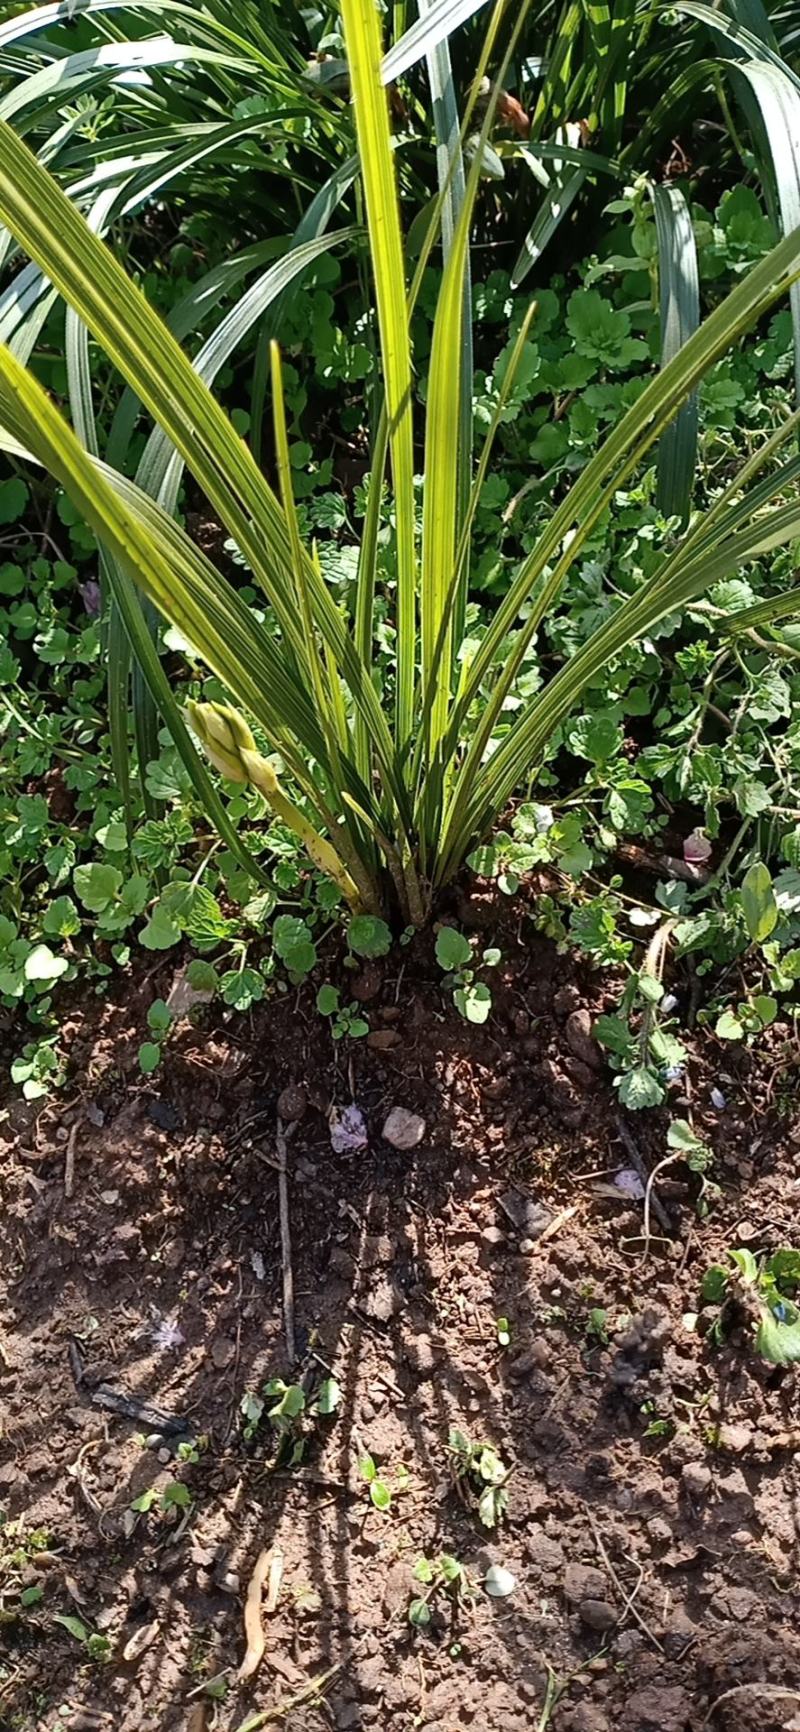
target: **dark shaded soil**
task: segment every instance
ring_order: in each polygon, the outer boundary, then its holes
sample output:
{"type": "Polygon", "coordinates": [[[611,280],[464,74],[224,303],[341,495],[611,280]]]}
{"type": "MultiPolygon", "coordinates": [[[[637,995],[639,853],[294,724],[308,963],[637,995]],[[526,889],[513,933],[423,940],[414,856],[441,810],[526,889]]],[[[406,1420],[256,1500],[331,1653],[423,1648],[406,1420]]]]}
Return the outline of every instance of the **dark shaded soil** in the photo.
{"type": "MultiPolygon", "coordinates": [[[[697,1306],[700,1275],[728,1243],[767,1248],[797,1240],[799,1105],[786,1054],[730,1057],[706,1034],[692,1056],[690,1105],[677,1084],[671,1105],[713,1143],[722,1198],[706,1221],[696,1217],[697,1180],[675,1166],[658,1186],[670,1222],[644,1246],[642,1208],[610,1183],[629,1162],[609,1075],[577,1058],[565,1031],[570,1013],[610,1002],[607,979],[579,973],[545,941],[520,936],[521,915],[507,905],[494,1013],[485,1028],[469,1028],[443,998],[427,939],[371,968],[357,984],[380,1042],[334,1045],[307,989],[265,1005],[250,1020],[206,1012],[206,1027],[181,1026],[153,1082],[135,1071],[146,1008],[176,972],[169,958],[117,1003],[72,1018],[73,1093],[34,1117],[13,1104],[0,1131],[0,1183],[3,1214],[0,1496],[7,1522],[0,1590],[0,1727],[67,1732],[234,1732],[260,1713],[293,1732],[374,1726],[396,1732],[507,1732],[550,1725],[560,1732],[743,1732],[800,1726],[798,1600],[797,1373],[762,1366],[739,1342],[714,1350],[682,1321],[697,1306]],[[331,1368],[344,1392],[336,1418],[308,1422],[301,1468],[274,1467],[274,1439],[265,1422],[246,1441],[239,1402],[272,1375],[303,1381],[310,1394],[331,1368]],[[454,1487],[447,1432],[453,1426],[494,1446],[512,1470],[506,1523],[488,1532],[454,1487]],[[277,1096],[290,1083],[304,1091],[306,1110],[287,1141],[298,1361],[286,1362],[276,1162],[277,1096]],[[240,1685],[244,1596],[258,1553],[274,1545],[283,1553],[283,1581],[259,1672],[240,1685]],[[457,1555],[475,1586],[461,1606],[435,1596],[429,1629],[416,1633],[406,1620],[417,1556],[457,1555]],[[369,1123],[369,1149],[346,1157],[332,1153],[328,1109],[354,1100],[369,1123]],[[177,1436],[101,1405],[108,1387],[186,1421],[177,1436]],[[380,1131],[394,1104],[423,1115],[426,1136],[411,1153],[389,1147],[380,1131]],[[132,1511],[132,1500],[179,1477],[192,1494],[190,1509],[132,1511]],[[108,1661],[92,1661],[54,1616],[76,1616],[111,1643],[108,1661]],[[393,1494],[389,1512],[374,1508],[357,1462],[369,1450],[393,1494]],[[517,1578],[511,1597],[491,1600],[479,1584],[493,1561],[517,1578]],[[31,1530],[45,1530],[44,1551],[7,1561],[31,1530]],[[197,1462],[175,1460],[181,1437],[202,1440],[197,1462]],[[45,1592],[21,1615],[18,1593],[27,1584],[45,1592]],[[499,1317],[509,1319],[510,1347],[498,1345],[499,1317]],[[224,1700],[201,1693],[221,1673],[224,1700]],[[723,1088],[728,1107],[712,1109],[710,1087],[723,1088]],[[312,1700],[308,1684],[338,1666],[312,1700]]],[[[648,1169],[665,1155],[666,1112],[626,1120],[648,1169]]]]}

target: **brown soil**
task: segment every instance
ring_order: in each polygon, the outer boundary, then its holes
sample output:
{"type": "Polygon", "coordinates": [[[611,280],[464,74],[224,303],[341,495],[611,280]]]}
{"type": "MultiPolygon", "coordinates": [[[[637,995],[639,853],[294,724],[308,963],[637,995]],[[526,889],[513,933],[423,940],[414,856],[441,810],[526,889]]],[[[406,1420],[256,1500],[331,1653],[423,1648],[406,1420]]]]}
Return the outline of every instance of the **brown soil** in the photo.
{"type": "MultiPolygon", "coordinates": [[[[428,939],[369,969],[357,984],[381,1043],[333,1043],[308,990],[276,999],[249,1020],[207,1011],[205,1028],[182,1025],[153,1081],[135,1071],[147,1005],[176,972],[168,958],[116,1003],[72,1018],[73,1093],[34,1117],[10,1106],[0,1164],[3,1213],[0,1497],[7,1519],[46,1533],[45,1551],[7,1567],[0,1582],[0,1726],[28,1731],[200,1732],[273,1722],[294,1732],[374,1726],[396,1732],[506,1732],[550,1725],[563,1732],[744,1732],[800,1725],[800,1640],[797,1632],[797,1373],[762,1366],[740,1341],[716,1350],[685,1326],[704,1269],[729,1243],[768,1247],[797,1240],[797,1100],[779,1049],[754,1067],[703,1037],[690,1066],[695,1126],[713,1143],[722,1198],[706,1221],[696,1217],[697,1181],[676,1166],[658,1187],[669,1221],[644,1252],[642,1208],[609,1182],[629,1162],[609,1075],[577,1058],[565,1031],[575,1007],[599,1008],[610,989],[540,940],[521,939],[513,906],[505,918],[493,1016],[484,1029],[467,1027],[443,998],[428,939]],[[331,1367],[343,1392],[337,1417],[306,1422],[307,1450],[300,1468],[274,1465],[274,1438],[265,1420],[248,1442],[239,1402],[278,1374],[315,1389],[331,1367]],[[449,1427],[491,1442],[511,1469],[507,1520],[487,1531],[453,1484],[449,1427]],[[307,1108],[287,1141],[298,1358],[288,1364],[284,1328],[276,1159],[277,1099],[288,1083],[303,1090],[307,1108]],[[258,1672],[239,1685],[245,1592],[259,1552],[275,1545],[283,1552],[283,1581],[258,1672]],[[414,1560],[446,1551],[460,1558],[475,1590],[461,1605],[435,1595],[427,1631],[408,1626],[414,1560]],[[327,1109],[357,1101],[369,1126],[369,1149],[346,1157],[332,1153],[327,1109]],[[427,1133],[413,1152],[398,1152],[380,1134],[394,1104],[423,1115],[427,1133]],[[101,1405],[108,1388],[185,1421],[180,1435],[101,1405]],[[179,1477],[190,1490],[191,1508],[134,1513],[132,1500],[179,1477]],[[68,1614],[109,1638],[110,1658],[93,1662],[54,1615],[68,1614]],[[394,1494],[388,1513],[374,1507],[357,1463],[368,1450],[394,1494]],[[514,1573],[514,1593],[492,1600],[480,1584],[491,1562],[514,1573]],[[175,1461],[180,1437],[205,1440],[196,1462],[175,1461]],[[42,1586],[44,1596],[18,1616],[20,1586],[42,1586]],[[606,1311],[607,1342],[586,1331],[594,1308],[606,1311]],[[165,1319],[181,1331],[173,1346],[156,1341],[165,1319]],[[725,1089],[727,1110],[711,1108],[711,1086],[725,1089]],[[509,1319],[511,1346],[497,1343],[499,1317],[509,1319]],[[201,1693],[221,1673],[224,1700],[201,1693]]],[[[665,1112],[626,1120],[647,1167],[664,1157],[665,1112]]],[[[679,1083],[670,1107],[686,1116],[679,1083]]]]}

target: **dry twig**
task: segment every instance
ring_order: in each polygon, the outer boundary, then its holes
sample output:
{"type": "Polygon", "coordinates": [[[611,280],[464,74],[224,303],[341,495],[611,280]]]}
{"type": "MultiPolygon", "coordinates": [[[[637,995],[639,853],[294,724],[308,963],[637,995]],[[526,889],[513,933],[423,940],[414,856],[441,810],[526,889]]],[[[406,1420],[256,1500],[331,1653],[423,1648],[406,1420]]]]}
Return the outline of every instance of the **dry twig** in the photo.
{"type": "Polygon", "coordinates": [[[277,1121],[276,1140],[279,1202],[283,1295],[284,1326],[289,1366],[294,1365],[296,1357],[293,1274],[287,1174],[288,1142],[280,1116],[277,1121]]]}
{"type": "MultiPolygon", "coordinates": [[[[616,1121],[617,1131],[631,1162],[643,1184],[647,1186],[650,1175],[633,1137],[624,1120],[619,1116],[616,1121]]],[[[655,1218],[666,1233],[670,1233],[672,1224],[668,1213],[656,1195],[652,1201],[652,1208],[655,1218]]]]}
{"type": "Polygon", "coordinates": [[[74,1187],[74,1173],[75,1151],[79,1126],[77,1118],[70,1129],[66,1150],[64,1173],[64,1195],[67,1200],[72,1198],[74,1187]]]}
{"type": "Polygon", "coordinates": [[[653,1188],[658,1175],[681,1158],[677,1153],[663,1158],[652,1170],[647,1180],[644,1202],[643,1225],[644,1246],[642,1256],[644,1262],[648,1258],[651,1239],[650,1219],[651,1207],[655,1214],[657,1200],[653,1195],[653,1188]]]}
{"type": "Polygon", "coordinates": [[[568,1221],[573,1218],[578,1211],[579,1205],[574,1203],[558,1212],[539,1235],[535,1243],[540,1244],[555,1236],[568,1221]]]}
{"type": "Polygon", "coordinates": [[[236,1728],[236,1732],[256,1732],[268,1723],[284,1718],[296,1708],[318,1697],[344,1668],[347,1662],[343,1659],[315,1677],[295,1694],[270,1708],[261,1710],[250,1716],[236,1728]]]}
{"type": "Polygon", "coordinates": [[[642,1569],[633,1594],[628,1594],[609,1556],[598,1527],[588,1507],[584,1506],[587,1519],[601,1559],[613,1584],[624,1602],[620,1618],[630,1612],[643,1632],[653,1644],[659,1652],[663,1653],[662,1644],[654,1634],[633,1602],[639,1590],[644,1573],[642,1569]]]}

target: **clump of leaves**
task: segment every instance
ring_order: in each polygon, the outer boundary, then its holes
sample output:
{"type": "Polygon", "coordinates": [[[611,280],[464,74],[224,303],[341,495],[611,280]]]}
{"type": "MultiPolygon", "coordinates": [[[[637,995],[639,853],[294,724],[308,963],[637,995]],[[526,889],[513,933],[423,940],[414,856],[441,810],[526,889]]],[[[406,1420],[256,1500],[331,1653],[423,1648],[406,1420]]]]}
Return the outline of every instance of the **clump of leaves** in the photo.
{"type": "Polygon", "coordinates": [[[621,1102],[632,1111],[663,1104],[667,1083],[679,1078],[687,1057],[686,1049],[674,1033],[674,1019],[660,1008],[665,995],[662,981],[644,967],[631,973],[615,1014],[598,1016],[594,1025],[595,1037],[609,1054],[612,1067],[617,1073],[614,1080],[621,1102]]]}
{"type": "Polygon", "coordinates": [[[425,1594],[413,1596],[408,1608],[408,1619],[412,1626],[418,1629],[426,1628],[430,1624],[432,1616],[432,1603],[437,1596],[447,1596],[454,1611],[466,1600],[473,1597],[473,1586],[462,1563],[450,1554],[442,1553],[432,1559],[424,1554],[417,1559],[413,1569],[414,1580],[425,1588],[425,1594]]]}
{"type": "Polygon", "coordinates": [[[170,1480],[161,1488],[153,1486],[148,1488],[131,1502],[130,1509],[137,1513],[148,1513],[155,1507],[162,1515],[170,1515],[177,1510],[189,1510],[193,1502],[190,1490],[181,1480],[170,1480]]]}
{"type": "Polygon", "coordinates": [[[77,1641],[82,1645],[88,1658],[96,1662],[106,1662],[110,1658],[111,1646],[109,1639],[100,1633],[91,1631],[81,1619],[71,1614],[54,1614],[53,1622],[61,1626],[77,1641]]]}
{"type": "Polygon", "coordinates": [[[357,1002],[342,1004],[339,989],[326,982],[318,990],[316,1000],[317,1008],[321,1015],[330,1019],[331,1032],[335,1041],[347,1036],[352,1039],[362,1038],[369,1033],[369,1023],[364,1017],[357,1002]]]}
{"type": "Polygon", "coordinates": [[[473,1441],[457,1428],[452,1428],[449,1433],[448,1446],[452,1459],[456,1487],[464,1502],[475,1509],[481,1524],[488,1528],[496,1527],[505,1513],[508,1503],[507,1484],[511,1471],[489,1443],[473,1441]]]}
{"type": "Polygon", "coordinates": [[[768,1363],[782,1365],[800,1360],[800,1308],[795,1301],[800,1282],[800,1250],[786,1246],[759,1261],[747,1247],[728,1251],[728,1263],[713,1265],[704,1274],[701,1289],[702,1304],[720,1307],[709,1334],[718,1343],[727,1336],[731,1328],[744,1322],[752,1334],[756,1350],[768,1363]]]}
{"type": "Polygon", "coordinates": [[[483,981],[476,979],[477,969],[495,967],[500,960],[502,951],[494,947],[484,949],[479,959],[475,957],[470,941],[455,928],[445,925],[440,928],[436,942],[436,959],[444,973],[443,986],[452,991],[454,1004],[461,1015],[468,1021],[478,1024],[485,1023],[491,1011],[492,997],[490,987],[483,981]]]}
{"type": "Polygon", "coordinates": [[[20,1519],[3,1524],[3,1512],[0,1511],[0,1603],[0,1626],[15,1623],[21,1615],[32,1611],[44,1597],[44,1587],[30,1578],[36,1568],[37,1554],[48,1551],[53,1541],[47,1529],[34,1529],[26,1533],[20,1519]]]}
{"type": "Polygon", "coordinates": [[[315,1420],[335,1416],[341,1403],[342,1391],[334,1376],[322,1380],[314,1394],[310,1396],[301,1383],[287,1384],[282,1378],[273,1378],[263,1385],[261,1393],[246,1391],[240,1400],[240,1412],[243,1418],[243,1434],[246,1441],[253,1441],[257,1437],[262,1420],[266,1419],[277,1439],[272,1465],[297,1466],[304,1459],[315,1420]]]}

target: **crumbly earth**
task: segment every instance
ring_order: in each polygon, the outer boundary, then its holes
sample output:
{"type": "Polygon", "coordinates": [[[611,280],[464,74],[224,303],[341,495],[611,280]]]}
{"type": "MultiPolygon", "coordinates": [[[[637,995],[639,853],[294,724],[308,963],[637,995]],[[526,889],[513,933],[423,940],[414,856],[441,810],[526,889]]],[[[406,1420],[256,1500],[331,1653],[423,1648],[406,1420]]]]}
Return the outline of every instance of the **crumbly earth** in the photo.
{"type": "MultiPolygon", "coordinates": [[[[443,996],[428,937],[365,969],[353,985],[370,1018],[371,1042],[334,1044],[307,988],[261,1006],[248,1020],[210,1009],[180,1027],[153,1079],[140,1078],[134,1059],[149,1001],[168,990],[177,965],[171,956],[104,1008],[77,1006],[64,1033],[72,1054],[71,1088],[35,1116],[11,1101],[0,1131],[0,1204],[3,1212],[0,1498],[7,1524],[0,1542],[0,1726],[34,1732],[228,1732],[272,1723],[293,1732],[376,1727],[392,1732],[610,1732],[765,1732],[799,1726],[797,1372],[762,1366],[740,1338],[716,1348],[687,1326],[703,1270],[731,1243],[766,1249],[797,1240],[799,1114],[792,1055],[777,1044],[758,1060],[696,1037],[689,1103],[676,1084],[669,1106],[712,1142],[722,1197],[705,1220],[695,1210],[698,1182],[679,1164],[658,1177],[665,1218],[644,1242],[643,1204],[615,1188],[613,1173],[631,1166],[630,1137],[648,1170],[665,1155],[666,1111],[621,1119],[610,1077],[574,1013],[612,1004],[608,978],[582,971],[529,931],[514,903],[501,922],[493,903],[464,911],[502,946],[493,1014],[483,1029],[465,1025],[443,996]],[[306,1419],[304,1460],[292,1468],[265,1418],[248,1438],[240,1401],[278,1375],[312,1393],[331,1372],[343,1392],[336,1415],[306,1419]],[[485,1529],[468,1490],[456,1484],[447,1437],[452,1426],[494,1446],[510,1471],[506,1520],[485,1529]],[[260,1552],[279,1547],[283,1568],[275,1611],[263,1613],[266,1650],[255,1675],[240,1683],[246,1590],[260,1552]],[[278,1098],[289,1084],[287,1157],[297,1360],[287,1358],[278,1198],[278,1098]],[[433,1593],[427,1629],[408,1623],[415,1560],[447,1552],[463,1563],[465,1594],[433,1593]],[[368,1148],[334,1154],[328,1110],[355,1101],[366,1118],[368,1148]],[[393,1105],[425,1119],[423,1140],[402,1152],[381,1137],[393,1105]],[[142,1493],[181,1480],[190,1493],[187,1506],[133,1510],[142,1493]],[[368,1451],[392,1497],[388,1511],[375,1507],[359,1464],[368,1451]],[[108,1657],[93,1659],[59,1614],[108,1639],[108,1657]],[[493,1600],[481,1583],[492,1563],[512,1573],[514,1592],[493,1600]],[[109,1389],[132,1400],[132,1417],[103,1405],[109,1389]],[[147,1406],[185,1423],[175,1435],[147,1406]],[[24,1587],[43,1589],[21,1613],[24,1587]],[[175,1453],[193,1438],[196,1461],[175,1453]]],[[[685,1006],[690,982],[673,983],[685,1006]]]]}

